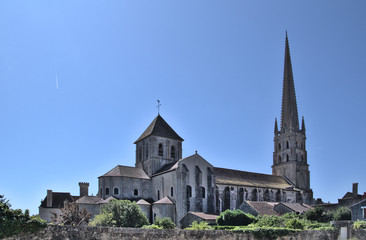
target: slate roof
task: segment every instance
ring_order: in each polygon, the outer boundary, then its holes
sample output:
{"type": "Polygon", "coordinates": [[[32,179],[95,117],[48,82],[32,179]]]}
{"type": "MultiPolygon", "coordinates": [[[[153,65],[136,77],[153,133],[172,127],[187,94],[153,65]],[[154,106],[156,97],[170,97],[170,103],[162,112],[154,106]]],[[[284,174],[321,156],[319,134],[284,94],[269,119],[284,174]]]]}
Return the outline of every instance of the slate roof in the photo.
{"type": "Polygon", "coordinates": [[[165,165],[152,176],[154,176],[167,172],[169,172],[178,168],[178,163],[180,160],[179,161],[175,161],[171,163],[169,163],[165,165]]]}
{"type": "Polygon", "coordinates": [[[145,174],[144,170],[139,168],[126,166],[118,165],[111,170],[105,174],[100,177],[104,177],[108,176],[115,177],[126,177],[144,179],[150,179],[146,173],[145,174]]]}
{"type": "Polygon", "coordinates": [[[214,170],[215,170],[216,182],[218,184],[236,185],[254,187],[272,188],[277,189],[286,189],[294,187],[281,176],[277,176],[257,173],[248,172],[236,170],[220,168],[215,167],[214,170]]]}
{"type": "MultiPolygon", "coordinates": [[[[66,200],[69,202],[73,202],[74,200],[70,193],[66,192],[52,192],[52,208],[63,208],[64,206],[64,201],[66,200]]],[[[41,202],[41,206],[39,207],[46,208],[47,208],[47,195],[44,200],[41,202]]]]}
{"type": "Polygon", "coordinates": [[[201,212],[190,212],[190,210],[187,214],[189,213],[194,215],[204,220],[215,220],[220,216],[216,215],[208,214],[201,212]]]}
{"type": "Polygon", "coordinates": [[[84,196],[82,197],[77,200],[76,199],[76,203],[81,204],[98,204],[99,200],[100,201],[104,199],[98,196],[84,196]]]}
{"type": "Polygon", "coordinates": [[[357,196],[353,195],[353,193],[349,192],[348,192],[342,197],[342,199],[351,198],[359,198],[363,196],[359,194],[355,195],[357,196]]]}
{"type": "Polygon", "coordinates": [[[134,143],[136,144],[138,142],[151,135],[153,135],[163,137],[184,141],[169,125],[159,114],[151,123],[148,127],[142,134],[134,143]]]}
{"type": "Polygon", "coordinates": [[[279,216],[280,214],[273,209],[278,203],[276,202],[261,202],[249,201],[245,201],[260,215],[275,215],[279,216]]]}
{"type": "Polygon", "coordinates": [[[173,205],[174,204],[170,198],[169,197],[165,197],[153,203],[154,204],[172,204],[173,205]]]}

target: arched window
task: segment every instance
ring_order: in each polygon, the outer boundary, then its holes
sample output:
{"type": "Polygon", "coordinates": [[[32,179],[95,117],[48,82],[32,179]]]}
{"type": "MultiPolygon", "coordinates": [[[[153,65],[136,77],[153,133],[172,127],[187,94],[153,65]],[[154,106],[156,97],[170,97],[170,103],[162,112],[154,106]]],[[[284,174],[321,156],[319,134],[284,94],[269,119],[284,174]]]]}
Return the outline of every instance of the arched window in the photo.
{"type": "Polygon", "coordinates": [[[157,190],[157,199],[160,200],[160,190],[157,190]]]}
{"type": "Polygon", "coordinates": [[[186,189],[187,193],[187,197],[192,197],[192,190],[191,186],[187,185],[186,189]]]}
{"type": "Polygon", "coordinates": [[[106,188],[106,195],[109,195],[109,188],[106,188]]]}
{"type": "Polygon", "coordinates": [[[118,195],[119,194],[119,190],[116,186],[116,188],[114,188],[114,195],[118,195]]]}
{"type": "Polygon", "coordinates": [[[304,156],[302,154],[301,156],[301,162],[305,161],[304,160],[304,156]]]}
{"type": "Polygon", "coordinates": [[[205,188],[203,187],[201,188],[202,194],[202,198],[205,198],[205,194],[206,196],[205,192],[205,188]]]}
{"type": "Polygon", "coordinates": [[[134,189],[134,195],[137,196],[138,194],[138,189],[134,189]]]}
{"type": "Polygon", "coordinates": [[[175,196],[174,195],[174,191],[172,186],[170,190],[171,190],[171,197],[175,196]]]}
{"type": "Polygon", "coordinates": [[[278,163],[281,163],[282,160],[281,156],[278,156],[278,163]]]}
{"type": "Polygon", "coordinates": [[[175,158],[175,148],[173,145],[171,148],[171,158],[175,158]]]}
{"type": "Polygon", "coordinates": [[[289,147],[289,142],[287,140],[286,145],[287,150],[289,147]]]}
{"type": "Polygon", "coordinates": [[[289,160],[289,155],[287,153],[286,157],[287,163],[289,160]]]}
{"type": "Polygon", "coordinates": [[[161,156],[163,156],[163,147],[161,143],[159,143],[158,151],[158,155],[161,156]]]}
{"type": "Polygon", "coordinates": [[[281,150],[281,144],[279,142],[278,147],[278,149],[281,150]]]}

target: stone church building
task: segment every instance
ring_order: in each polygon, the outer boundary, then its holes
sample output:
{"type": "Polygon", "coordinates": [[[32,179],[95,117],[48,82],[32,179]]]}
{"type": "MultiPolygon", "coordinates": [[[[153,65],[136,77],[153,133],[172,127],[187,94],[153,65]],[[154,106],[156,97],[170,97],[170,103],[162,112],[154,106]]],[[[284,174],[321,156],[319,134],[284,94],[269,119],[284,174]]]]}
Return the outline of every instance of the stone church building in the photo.
{"type": "Polygon", "coordinates": [[[306,141],[304,117],[300,130],[288,38],[286,37],[281,119],[280,130],[275,119],[273,163],[271,175],[214,167],[205,159],[197,153],[182,159],[182,144],[183,140],[159,114],[136,141],[136,160],[135,167],[131,167],[118,165],[105,174],[99,177],[99,191],[98,195],[105,199],[112,196],[118,199],[145,200],[144,202],[149,204],[152,218],[159,217],[170,217],[177,222],[189,211],[216,214],[227,209],[238,209],[244,200],[257,201],[311,203],[313,198],[310,186],[310,177],[309,166],[307,162],[306,141]]]}
{"type": "Polygon", "coordinates": [[[157,217],[170,217],[178,224],[188,211],[210,214],[217,214],[227,209],[238,209],[246,201],[288,202],[312,204],[313,196],[310,186],[310,174],[307,159],[305,125],[303,117],[300,129],[299,123],[292,67],[288,39],[286,34],[281,118],[280,127],[275,119],[274,136],[274,145],[272,175],[220,168],[213,166],[202,156],[197,153],[183,158],[182,147],[183,140],[159,114],[135,142],[136,146],[136,158],[135,167],[118,165],[103,175],[99,177],[98,197],[102,199],[114,198],[119,199],[127,199],[136,201],[152,222],[157,217]]]}

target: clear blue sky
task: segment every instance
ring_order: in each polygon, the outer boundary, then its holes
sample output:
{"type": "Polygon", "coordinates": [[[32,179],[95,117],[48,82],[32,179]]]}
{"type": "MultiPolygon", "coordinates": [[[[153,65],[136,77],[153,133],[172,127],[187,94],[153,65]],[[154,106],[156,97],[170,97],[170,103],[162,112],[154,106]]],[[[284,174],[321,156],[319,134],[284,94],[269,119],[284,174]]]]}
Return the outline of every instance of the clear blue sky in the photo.
{"type": "Polygon", "coordinates": [[[162,100],[161,115],[184,140],[183,156],[190,156],[195,150],[214,166],[270,174],[272,161],[274,118],[280,118],[285,37],[286,29],[289,35],[299,115],[305,117],[307,132],[307,146],[314,197],[333,202],[350,190],[353,182],[359,182],[359,192],[366,191],[366,160],[365,156],[366,114],[366,4],[365,0],[343,1],[285,1],[281,0],[253,1],[236,0],[226,1],[207,0],[193,1],[120,1],[64,0],[54,1],[2,0],[0,6],[0,192],[10,201],[14,208],[29,209],[36,215],[41,199],[45,198],[47,189],[79,195],[78,181],[90,182],[90,193],[97,194],[97,178],[119,164],[133,167],[135,160],[135,141],[157,115],[156,100],[162,100]]]}

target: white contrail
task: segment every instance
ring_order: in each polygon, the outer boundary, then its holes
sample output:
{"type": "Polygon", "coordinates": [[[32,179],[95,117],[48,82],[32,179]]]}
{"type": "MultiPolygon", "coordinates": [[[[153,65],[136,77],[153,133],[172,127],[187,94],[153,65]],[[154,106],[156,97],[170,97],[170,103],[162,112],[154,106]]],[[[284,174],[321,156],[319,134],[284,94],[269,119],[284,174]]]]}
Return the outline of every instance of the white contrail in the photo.
{"type": "Polygon", "coordinates": [[[56,87],[58,90],[58,76],[56,72],[56,87]]]}

